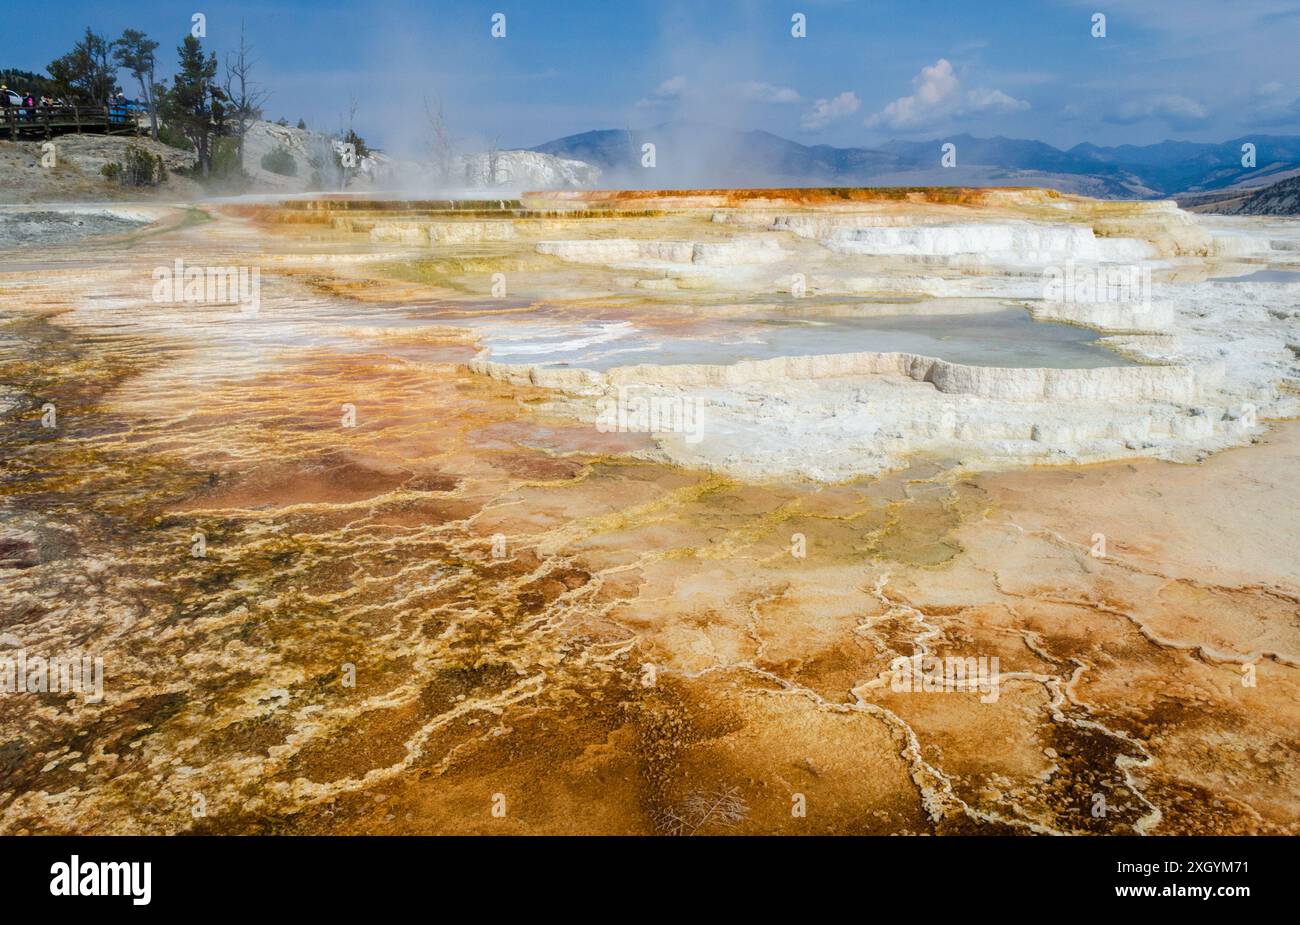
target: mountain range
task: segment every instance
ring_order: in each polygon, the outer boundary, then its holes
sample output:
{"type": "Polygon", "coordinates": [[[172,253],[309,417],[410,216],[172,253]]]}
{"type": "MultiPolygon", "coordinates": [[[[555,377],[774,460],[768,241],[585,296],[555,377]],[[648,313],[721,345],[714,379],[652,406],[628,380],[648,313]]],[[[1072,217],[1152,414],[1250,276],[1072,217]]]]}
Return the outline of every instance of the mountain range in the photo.
{"type": "Polygon", "coordinates": [[[1083,142],[1066,150],[1035,140],[957,135],[925,141],[891,141],[875,148],[801,144],[762,130],[744,131],[686,122],[671,122],[645,129],[597,130],[560,138],[535,147],[533,151],[585,161],[602,169],[605,183],[639,186],[778,186],[917,185],[1042,186],[1107,198],[1152,198],[1261,187],[1300,173],[1300,135],[1252,135],[1216,143],[1168,141],[1143,146],[1127,145],[1107,147],[1083,142]],[[943,144],[955,145],[955,166],[940,165],[943,144]],[[1243,167],[1243,144],[1255,145],[1255,167],[1243,167]],[[648,163],[646,144],[653,144],[653,165],[648,163]]]}

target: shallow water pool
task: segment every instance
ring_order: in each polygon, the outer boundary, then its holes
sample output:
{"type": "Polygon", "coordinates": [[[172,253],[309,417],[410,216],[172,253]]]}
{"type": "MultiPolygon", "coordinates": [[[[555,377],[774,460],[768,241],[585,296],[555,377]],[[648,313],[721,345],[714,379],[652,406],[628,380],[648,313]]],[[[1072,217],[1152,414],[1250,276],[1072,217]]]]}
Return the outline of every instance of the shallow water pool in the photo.
{"type": "Polygon", "coordinates": [[[975,366],[1081,368],[1135,365],[1096,343],[1097,332],[1061,324],[1033,321],[1024,309],[1010,307],[985,313],[852,316],[766,313],[660,324],[641,318],[539,317],[474,319],[493,362],[606,370],[616,366],[640,364],[701,364],[720,365],[785,356],[867,352],[908,352],[975,366]]]}
{"type": "Polygon", "coordinates": [[[1221,283],[1240,282],[1285,283],[1300,282],[1300,270],[1274,269],[1265,269],[1237,276],[1212,278],[1208,281],[1221,283]]]}

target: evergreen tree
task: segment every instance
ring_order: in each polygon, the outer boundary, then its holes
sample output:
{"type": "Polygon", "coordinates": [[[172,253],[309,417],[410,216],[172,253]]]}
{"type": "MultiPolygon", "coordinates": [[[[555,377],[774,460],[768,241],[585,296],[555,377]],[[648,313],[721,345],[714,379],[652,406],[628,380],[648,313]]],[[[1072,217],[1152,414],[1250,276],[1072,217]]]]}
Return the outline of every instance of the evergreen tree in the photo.
{"type": "Polygon", "coordinates": [[[202,176],[207,177],[211,172],[214,137],[218,130],[217,121],[222,116],[221,91],[213,84],[218,66],[215,53],[205,57],[199,40],[192,35],[186,35],[182,44],[178,47],[179,71],[173,78],[173,85],[167,93],[163,108],[166,121],[181,132],[194,148],[202,176]]]}
{"type": "Polygon", "coordinates": [[[50,63],[47,69],[53,79],[67,96],[94,105],[106,105],[109,100],[119,89],[116,79],[116,67],[110,59],[111,44],[87,27],[84,38],[76,43],[72,51],[50,63]]]}
{"type": "Polygon", "coordinates": [[[113,57],[119,67],[128,71],[137,79],[140,85],[142,97],[148,109],[151,126],[151,134],[154,140],[158,140],[158,125],[156,99],[153,94],[155,63],[155,51],[159,47],[159,43],[148,38],[144,32],[128,28],[117,41],[113,43],[113,57]]]}

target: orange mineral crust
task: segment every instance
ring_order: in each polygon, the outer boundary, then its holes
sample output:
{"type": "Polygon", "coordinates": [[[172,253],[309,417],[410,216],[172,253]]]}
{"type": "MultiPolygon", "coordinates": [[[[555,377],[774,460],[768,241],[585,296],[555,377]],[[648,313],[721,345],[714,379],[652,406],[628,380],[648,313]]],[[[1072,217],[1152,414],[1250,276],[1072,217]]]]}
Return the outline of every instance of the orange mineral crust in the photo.
{"type": "MultiPolygon", "coordinates": [[[[0,663],[75,651],[103,660],[102,698],[49,690],[0,694],[0,833],[622,833],[1123,834],[1300,832],[1300,529],[1300,426],[1280,419],[1237,447],[1178,462],[1153,458],[997,466],[923,451],[869,473],[831,478],[750,474],[663,451],[655,434],[595,425],[592,385],[569,366],[564,389],[537,373],[483,374],[484,339],[510,350],[510,330],[585,348],[637,324],[647,338],[707,341],[757,298],[635,256],[611,268],[549,255],[538,241],[724,240],[708,209],[793,208],[817,217],[847,205],[896,210],[1043,210],[1060,196],[1039,191],[929,190],[730,190],[534,193],[492,209],[205,207],[199,221],[159,208],[158,230],[51,246],[46,270],[32,275],[18,253],[0,252],[0,663]],[[257,270],[258,303],[159,299],[157,271],[177,265],[257,270]],[[933,665],[947,687],[928,690],[933,665]]],[[[933,383],[883,377],[890,388],[935,391],[933,383]]],[[[1098,205],[1096,222],[1127,219],[1098,205]]]]}

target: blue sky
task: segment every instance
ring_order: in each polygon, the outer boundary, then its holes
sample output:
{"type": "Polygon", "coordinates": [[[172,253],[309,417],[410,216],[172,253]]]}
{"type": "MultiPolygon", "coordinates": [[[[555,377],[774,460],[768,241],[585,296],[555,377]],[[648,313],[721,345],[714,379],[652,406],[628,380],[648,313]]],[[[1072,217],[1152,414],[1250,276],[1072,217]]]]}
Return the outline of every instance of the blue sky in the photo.
{"type": "Polygon", "coordinates": [[[767,130],[808,144],[871,145],[892,138],[931,138],[962,132],[1032,138],[1067,147],[1080,141],[1143,144],[1170,138],[1217,141],[1250,133],[1300,133],[1300,0],[1067,0],[951,2],[932,0],[789,0],[782,2],[635,0],[338,1],[266,0],[254,3],[55,0],[21,15],[12,0],[3,0],[7,23],[23,22],[21,43],[6,29],[0,64],[38,71],[69,47],[86,24],[112,37],[128,26],[143,29],[160,42],[161,73],[168,76],[194,10],[207,17],[205,46],[221,55],[236,46],[241,19],[260,63],[256,77],[271,90],[267,113],[328,130],[339,128],[351,93],[358,97],[357,128],[368,140],[396,151],[421,144],[423,98],[441,96],[456,134],[469,146],[495,137],[503,147],[527,146],[593,128],[643,127],[676,118],[767,130]],[[807,38],[791,37],[791,14],[806,14],[807,38]],[[492,13],[506,14],[506,38],[490,37],[492,13]],[[1098,10],[1106,15],[1106,38],[1093,38],[1091,17],[1098,10]]]}

